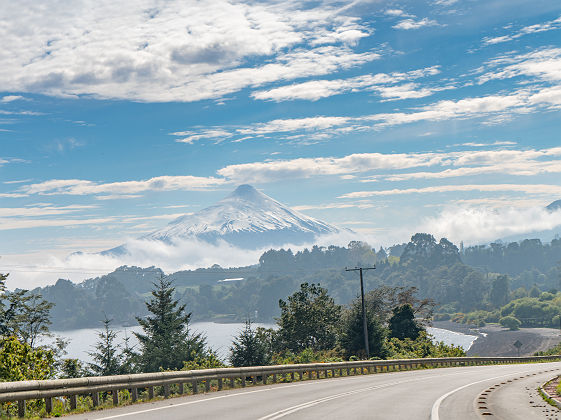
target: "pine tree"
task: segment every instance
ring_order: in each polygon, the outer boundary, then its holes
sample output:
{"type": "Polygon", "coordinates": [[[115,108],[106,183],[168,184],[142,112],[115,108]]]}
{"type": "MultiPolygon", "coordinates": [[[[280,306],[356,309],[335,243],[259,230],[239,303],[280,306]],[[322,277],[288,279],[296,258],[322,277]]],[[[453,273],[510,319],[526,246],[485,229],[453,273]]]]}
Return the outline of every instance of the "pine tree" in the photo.
{"type": "Polygon", "coordinates": [[[230,349],[231,354],[230,359],[231,364],[235,367],[260,366],[266,365],[270,363],[271,355],[268,349],[267,343],[260,336],[256,330],[252,329],[250,320],[246,320],[245,327],[234,340],[230,349]]]}
{"type": "Polygon", "coordinates": [[[185,305],[179,305],[178,301],[173,299],[174,288],[169,280],[162,277],[154,284],[155,288],[152,292],[152,297],[146,304],[148,311],[153,315],[137,319],[144,333],[134,333],[139,340],[140,350],[139,362],[141,370],[145,372],[173,369],[179,369],[183,367],[183,362],[192,360],[197,357],[205,354],[206,338],[200,333],[191,334],[189,330],[189,325],[191,313],[185,313],[185,305]]]}
{"type": "Polygon", "coordinates": [[[401,340],[407,338],[414,340],[419,336],[423,328],[419,326],[415,319],[413,308],[408,304],[404,304],[393,309],[392,316],[389,321],[390,337],[395,337],[401,340]]]}
{"type": "MultiPolygon", "coordinates": [[[[347,358],[351,356],[358,356],[365,359],[366,353],[364,346],[364,332],[361,305],[356,301],[352,303],[350,308],[346,310],[343,318],[342,329],[340,337],[340,344],[347,358]]],[[[387,358],[388,352],[385,343],[387,332],[378,318],[368,311],[366,315],[369,344],[370,357],[387,358]]]]}
{"type": "Polygon", "coordinates": [[[98,332],[98,341],[95,345],[95,351],[88,353],[94,361],[93,363],[89,363],[89,367],[95,375],[102,376],[121,374],[121,356],[119,352],[120,346],[115,343],[115,341],[118,333],[110,328],[111,320],[106,317],[103,321],[104,329],[98,332]]]}

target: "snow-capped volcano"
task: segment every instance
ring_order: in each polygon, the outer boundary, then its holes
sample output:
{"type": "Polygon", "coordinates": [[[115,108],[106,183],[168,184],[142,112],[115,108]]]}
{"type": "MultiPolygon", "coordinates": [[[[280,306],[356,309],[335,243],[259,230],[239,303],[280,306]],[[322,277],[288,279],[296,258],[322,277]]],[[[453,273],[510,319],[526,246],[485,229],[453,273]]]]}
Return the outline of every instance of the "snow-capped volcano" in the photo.
{"type": "MultiPolygon", "coordinates": [[[[201,210],[195,214],[182,216],[169,223],[166,227],[140,238],[146,240],[156,240],[171,243],[178,240],[194,239],[215,243],[219,240],[223,240],[235,246],[247,249],[254,249],[270,246],[311,243],[320,235],[340,233],[340,229],[327,223],[312,218],[295,211],[264,194],[249,185],[240,185],[236,190],[214,205],[201,210]]],[[[120,247],[106,252],[111,253],[118,253],[122,251],[120,247]]]]}

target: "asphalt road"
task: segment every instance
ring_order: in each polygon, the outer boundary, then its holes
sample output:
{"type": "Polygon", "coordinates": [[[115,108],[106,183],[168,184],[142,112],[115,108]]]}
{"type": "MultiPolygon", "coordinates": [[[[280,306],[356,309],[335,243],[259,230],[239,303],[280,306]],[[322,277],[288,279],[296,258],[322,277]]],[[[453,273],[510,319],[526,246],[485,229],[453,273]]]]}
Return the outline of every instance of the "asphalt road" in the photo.
{"type": "Polygon", "coordinates": [[[244,419],[266,420],[289,419],[379,419],[466,420],[488,418],[509,420],[550,419],[561,418],[561,412],[544,403],[535,390],[538,385],[561,372],[561,363],[556,363],[448,368],[375,374],[253,387],[178,398],[83,414],[68,417],[72,419],[170,419],[226,419],[231,420],[244,419]]]}

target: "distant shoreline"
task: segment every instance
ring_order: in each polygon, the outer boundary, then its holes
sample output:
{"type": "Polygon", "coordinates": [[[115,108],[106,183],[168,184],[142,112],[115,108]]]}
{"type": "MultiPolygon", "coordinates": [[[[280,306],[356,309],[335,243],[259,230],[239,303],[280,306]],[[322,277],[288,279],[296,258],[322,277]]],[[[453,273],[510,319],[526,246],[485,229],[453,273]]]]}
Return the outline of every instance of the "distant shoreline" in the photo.
{"type": "Polygon", "coordinates": [[[484,326],[486,327],[476,327],[449,321],[436,321],[432,323],[434,327],[477,336],[477,338],[467,352],[468,356],[517,356],[518,352],[513,342],[519,341],[522,345],[520,349],[520,356],[529,356],[539,351],[544,351],[552,347],[561,342],[561,333],[559,329],[547,328],[522,328],[517,331],[511,331],[495,324],[484,326]]]}

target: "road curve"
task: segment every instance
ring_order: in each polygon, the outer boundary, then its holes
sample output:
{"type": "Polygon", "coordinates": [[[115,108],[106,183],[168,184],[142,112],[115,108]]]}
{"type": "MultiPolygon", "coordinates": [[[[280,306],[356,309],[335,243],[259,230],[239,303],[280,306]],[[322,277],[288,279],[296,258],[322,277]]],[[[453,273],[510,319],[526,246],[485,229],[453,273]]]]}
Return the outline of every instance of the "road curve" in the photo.
{"type": "Polygon", "coordinates": [[[537,385],[561,372],[561,362],[549,363],[429,369],[327,379],[252,387],[177,398],[70,416],[69,419],[93,420],[134,419],[216,419],[221,418],[232,420],[244,419],[267,420],[290,419],[382,419],[465,420],[488,418],[514,420],[518,419],[553,418],[560,412],[545,404],[534,391],[537,385]]]}

